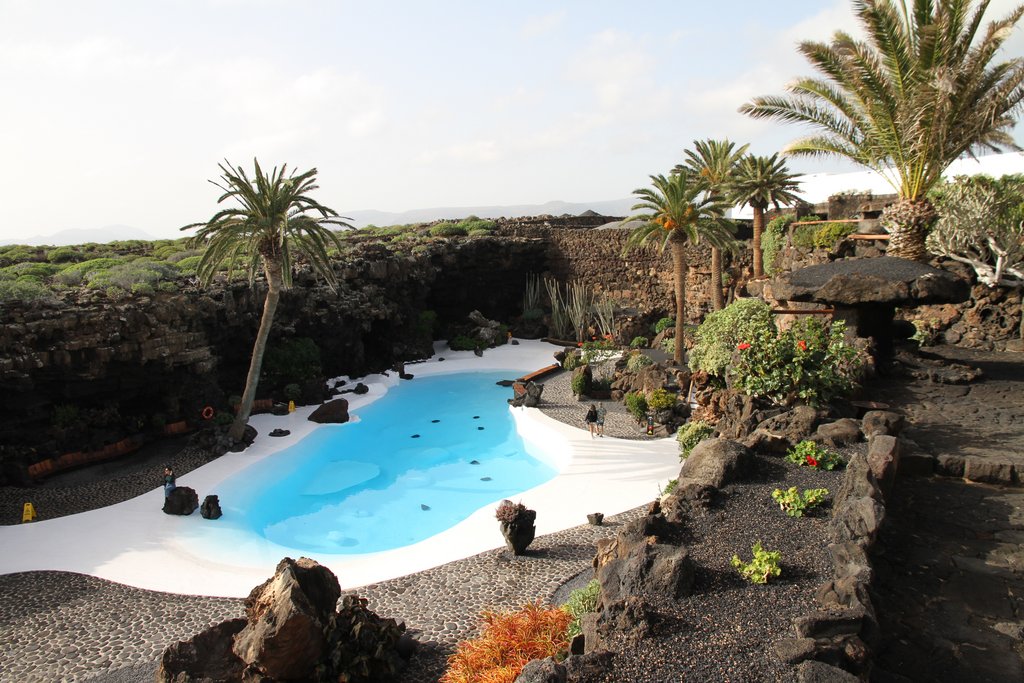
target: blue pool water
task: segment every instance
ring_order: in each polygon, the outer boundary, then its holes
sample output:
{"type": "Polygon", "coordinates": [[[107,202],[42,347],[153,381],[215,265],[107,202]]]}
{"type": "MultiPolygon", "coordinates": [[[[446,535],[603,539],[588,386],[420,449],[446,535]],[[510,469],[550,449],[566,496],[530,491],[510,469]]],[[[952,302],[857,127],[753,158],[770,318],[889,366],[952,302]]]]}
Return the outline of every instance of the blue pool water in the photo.
{"type": "Polygon", "coordinates": [[[279,545],[302,551],[351,554],[388,550],[421,541],[455,525],[483,506],[517,495],[554,477],[556,470],[535,457],[517,433],[506,402],[512,390],[495,385],[496,380],[517,376],[518,371],[463,373],[405,380],[377,401],[358,410],[359,422],[319,428],[300,442],[253,465],[220,485],[220,498],[232,525],[239,524],[279,545]]]}

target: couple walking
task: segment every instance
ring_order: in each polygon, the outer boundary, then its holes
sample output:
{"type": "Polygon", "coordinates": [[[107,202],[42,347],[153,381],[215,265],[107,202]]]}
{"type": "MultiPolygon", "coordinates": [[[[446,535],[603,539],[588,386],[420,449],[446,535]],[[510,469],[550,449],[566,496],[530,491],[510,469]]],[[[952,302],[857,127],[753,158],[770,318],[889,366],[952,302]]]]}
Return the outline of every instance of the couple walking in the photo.
{"type": "Polygon", "coordinates": [[[599,405],[591,404],[585,416],[585,422],[588,426],[592,439],[596,436],[604,438],[604,426],[607,410],[602,402],[599,405]]]}

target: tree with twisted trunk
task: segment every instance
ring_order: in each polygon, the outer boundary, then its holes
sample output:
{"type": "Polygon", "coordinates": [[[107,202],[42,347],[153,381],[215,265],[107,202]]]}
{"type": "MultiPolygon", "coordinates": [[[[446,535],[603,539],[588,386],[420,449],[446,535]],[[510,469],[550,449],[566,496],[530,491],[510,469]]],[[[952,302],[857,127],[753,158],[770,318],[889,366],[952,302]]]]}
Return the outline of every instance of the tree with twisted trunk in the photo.
{"type": "MultiPolygon", "coordinates": [[[[684,150],[686,161],[684,165],[678,165],[673,169],[674,173],[685,169],[696,175],[698,179],[704,183],[707,191],[711,196],[722,199],[727,197],[736,164],[750,146],[746,144],[739,147],[729,140],[709,140],[695,140],[693,149],[684,150]]],[[[725,307],[722,289],[722,271],[723,267],[722,250],[716,246],[711,246],[711,288],[713,309],[719,310],[725,307]]]]}
{"type": "Polygon", "coordinates": [[[769,157],[750,155],[743,156],[737,164],[733,174],[730,187],[734,201],[738,204],[749,204],[753,211],[753,260],[754,278],[760,278],[764,275],[761,241],[764,229],[764,213],[770,203],[778,210],[782,204],[788,205],[796,203],[799,199],[795,194],[799,186],[795,175],[789,173],[783,161],[775,154],[769,157]]]}
{"type": "Polygon", "coordinates": [[[675,302],[675,343],[674,362],[681,366],[685,360],[684,332],[686,305],[686,282],[688,267],[685,246],[704,242],[722,248],[732,241],[731,225],[723,216],[727,206],[723,200],[708,193],[699,178],[688,170],[683,169],[668,175],[651,175],[652,187],[636,189],[632,192],[641,200],[631,208],[635,211],[644,211],[626,220],[644,222],[633,230],[626,241],[625,252],[654,240],[660,240],[662,250],[668,245],[672,254],[675,302]]]}
{"type": "Polygon", "coordinates": [[[926,195],[952,161],[980,149],[1019,149],[1010,134],[1024,94],[1024,58],[1016,57],[999,63],[993,60],[1024,13],[1024,4],[982,28],[988,0],[853,0],[853,8],[867,38],[859,41],[844,31],[836,31],[830,44],[806,40],[798,49],[822,77],[800,77],[788,86],[789,96],[761,96],[742,106],[739,111],[755,117],[808,125],[816,132],[789,144],[783,154],[844,157],[882,174],[897,191],[900,199],[883,211],[882,223],[891,234],[887,255],[916,260],[926,260],[925,238],[938,216],[926,195]]]}
{"type": "Polygon", "coordinates": [[[324,206],[308,195],[319,187],[315,184],[316,168],[286,176],[287,165],[266,174],[254,158],[255,176],[251,180],[242,167],[234,167],[228,162],[219,165],[222,172],[220,181],[209,181],[224,191],[217,203],[232,200],[239,205],[220,210],[209,221],[187,225],[182,230],[200,228],[190,242],[193,247],[204,247],[196,273],[203,285],[209,285],[217,273],[226,267],[230,274],[237,268],[245,268],[251,287],[258,272],[262,272],[267,282],[267,293],[238,412],[228,434],[234,441],[241,440],[253,407],[264,354],[281,290],[291,287],[293,262],[297,252],[301,252],[312,267],[333,289],[338,284],[327,249],[331,245],[342,248],[339,238],[328,226],[333,225],[348,229],[353,228],[332,209],[324,206]]]}

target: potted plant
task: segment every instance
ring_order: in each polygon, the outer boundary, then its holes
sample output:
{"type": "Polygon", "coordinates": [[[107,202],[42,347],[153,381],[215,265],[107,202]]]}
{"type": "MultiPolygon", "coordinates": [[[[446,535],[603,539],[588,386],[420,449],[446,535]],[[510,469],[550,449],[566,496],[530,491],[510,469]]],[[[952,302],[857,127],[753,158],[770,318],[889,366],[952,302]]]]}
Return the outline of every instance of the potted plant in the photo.
{"type": "Polygon", "coordinates": [[[505,539],[507,547],[516,555],[523,555],[526,549],[535,537],[536,527],[535,528],[536,511],[527,509],[522,503],[513,503],[509,500],[502,500],[496,512],[496,517],[499,521],[502,534],[505,539]]]}

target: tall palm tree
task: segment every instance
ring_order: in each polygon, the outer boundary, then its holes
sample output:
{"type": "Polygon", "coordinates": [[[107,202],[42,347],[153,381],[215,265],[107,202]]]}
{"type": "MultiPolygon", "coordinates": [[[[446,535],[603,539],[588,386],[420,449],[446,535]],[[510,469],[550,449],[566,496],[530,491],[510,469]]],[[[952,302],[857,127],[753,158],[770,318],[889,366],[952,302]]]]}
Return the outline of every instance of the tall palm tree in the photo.
{"type": "Polygon", "coordinates": [[[793,142],[784,150],[784,154],[841,156],[881,173],[898,192],[899,200],[884,210],[882,220],[891,233],[888,254],[916,260],[925,259],[925,235],[938,216],[926,195],[952,161],[977,149],[1018,149],[1010,134],[1015,114],[1024,96],[1024,57],[994,64],[994,58],[1024,12],[1023,5],[979,31],[990,0],[863,0],[853,0],[853,8],[867,38],[862,42],[839,30],[830,44],[806,41],[797,48],[824,78],[799,78],[786,87],[791,95],[757,97],[739,110],[752,116],[810,125],[817,133],[793,142]]]}
{"type": "Polygon", "coordinates": [[[228,162],[219,165],[222,172],[221,181],[209,181],[224,191],[217,201],[234,200],[238,205],[219,211],[205,223],[190,224],[181,229],[200,228],[191,241],[193,246],[206,245],[196,270],[201,282],[208,285],[224,264],[231,270],[240,263],[245,265],[251,286],[257,273],[262,272],[266,279],[268,289],[258,332],[254,344],[244,391],[238,413],[229,431],[230,436],[237,441],[241,439],[253,406],[264,353],[281,291],[290,287],[294,252],[301,251],[315,270],[334,288],[337,283],[327,250],[330,244],[342,248],[339,238],[327,225],[353,228],[333,210],[322,205],[308,195],[319,187],[315,184],[316,168],[286,176],[287,165],[265,174],[254,158],[255,176],[251,181],[242,167],[234,167],[228,162]]]}
{"type": "MultiPolygon", "coordinates": [[[[684,165],[677,165],[672,172],[677,172],[685,168],[695,174],[703,182],[708,193],[715,198],[725,198],[729,191],[729,184],[735,165],[745,152],[749,145],[745,144],[737,148],[734,143],[728,140],[709,140],[695,140],[693,149],[684,150],[686,161],[684,165]]],[[[721,310],[725,306],[722,290],[722,250],[715,246],[711,246],[711,282],[712,302],[715,310],[721,310]]]]}
{"type": "Polygon", "coordinates": [[[674,292],[676,308],[674,362],[681,365],[684,361],[685,288],[688,266],[685,250],[686,245],[704,242],[722,248],[732,240],[729,223],[722,216],[727,207],[725,202],[707,193],[703,184],[693,173],[684,169],[671,173],[667,179],[664,175],[651,175],[652,187],[633,190],[640,201],[631,208],[635,211],[645,211],[627,220],[643,220],[643,224],[631,232],[625,246],[625,252],[655,239],[660,240],[662,250],[669,244],[673,261],[674,292]]]}
{"type": "Polygon", "coordinates": [[[764,228],[764,212],[771,203],[778,210],[781,204],[792,204],[799,200],[794,191],[799,189],[799,184],[795,179],[795,175],[788,172],[784,161],[778,158],[778,153],[769,157],[752,155],[743,156],[736,166],[731,186],[733,199],[738,204],[749,204],[753,211],[753,256],[754,278],[763,277],[763,258],[761,246],[761,240],[764,228]]]}

